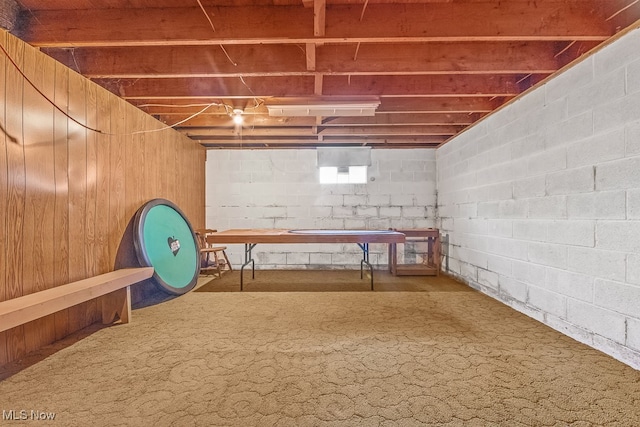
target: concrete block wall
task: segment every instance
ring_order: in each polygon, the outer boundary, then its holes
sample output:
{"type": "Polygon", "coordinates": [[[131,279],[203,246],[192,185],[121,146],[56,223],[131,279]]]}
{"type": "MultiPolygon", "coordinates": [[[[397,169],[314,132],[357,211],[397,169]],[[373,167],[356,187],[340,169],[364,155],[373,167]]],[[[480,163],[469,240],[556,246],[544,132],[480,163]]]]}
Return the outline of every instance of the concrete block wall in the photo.
{"type": "MultiPolygon", "coordinates": [[[[222,230],[233,228],[325,228],[348,229],[422,228],[435,226],[436,188],[435,150],[424,149],[406,150],[372,150],[372,164],[368,169],[369,181],[365,184],[319,184],[316,150],[211,150],[207,152],[206,173],[206,227],[222,230]]],[[[294,245],[257,245],[253,252],[258,268],[359,268],[362,252],[357,245],[308,244],[294,245]]],[[[376,268],[387,268],[387,245],[371,244],[370,249],[370,261],[376,268]]],[[[244,254],[242,245],[228,245],[228,253],[234,265],[241,266],[244,254]]],[[[408,258],[420,260],[422,248],[404,245],[408,258]]]]}
{"type": "Polygon", "coordinates": [[[437,150],[438,227],[449,236],[448,265],[451,272],[479,290],[564,333],[640,369],[640,29],[627,34],[528,93],[437,150]]]}

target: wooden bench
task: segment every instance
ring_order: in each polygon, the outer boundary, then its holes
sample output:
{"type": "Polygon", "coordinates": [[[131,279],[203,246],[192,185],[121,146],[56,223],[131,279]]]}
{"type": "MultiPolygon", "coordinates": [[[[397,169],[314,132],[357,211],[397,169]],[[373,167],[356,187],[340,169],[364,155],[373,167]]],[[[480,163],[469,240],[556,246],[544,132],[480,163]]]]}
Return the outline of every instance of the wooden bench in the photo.
{"type": "Polygon", "coordinates": [[[103,324],[109,324],[118,319],[123,323],[128,323],[131,312],[131,305],[130,286],[136,283],[151,277],[155,269],[151,267],[121,269],[23,296],[0,302],[0,332],[4,331],[95,298],[102,297],[99,302],[101,307],[103,324]]]}

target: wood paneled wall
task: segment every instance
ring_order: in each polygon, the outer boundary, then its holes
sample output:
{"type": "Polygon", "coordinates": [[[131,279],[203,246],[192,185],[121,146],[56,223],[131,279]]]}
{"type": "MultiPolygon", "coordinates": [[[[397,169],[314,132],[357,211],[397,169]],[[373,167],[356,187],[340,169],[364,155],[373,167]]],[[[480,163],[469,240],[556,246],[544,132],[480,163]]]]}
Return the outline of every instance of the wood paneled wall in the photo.
{"type": "MultiPolygon", "coordinates": [[[[138,208],[148,200],[158,197],[169,199],[181,208],[195,227],[204,227],[205,149],[172,129],[164,129],[161,123],[2,30],[0,42],[11,58],[33,84],[28,82],[4,53],[0,53],[0,208],[0,300],[9,299],[113,270],[117,252],[127,226],[138,208]],[[81,126],[53,106],[52,102],[74,119],[86,126],[81,126]]],[[[0,334],[0,366],[14,360],[99,320],[96,302],[92,301],[10,330],[0,334]]]]}

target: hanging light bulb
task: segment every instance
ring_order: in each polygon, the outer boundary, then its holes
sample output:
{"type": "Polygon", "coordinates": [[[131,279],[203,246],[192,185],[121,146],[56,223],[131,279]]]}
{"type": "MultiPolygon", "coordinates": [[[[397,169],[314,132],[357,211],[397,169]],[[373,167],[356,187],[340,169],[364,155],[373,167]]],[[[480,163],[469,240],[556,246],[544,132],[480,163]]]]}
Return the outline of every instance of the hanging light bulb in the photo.
{"type": "Polygon", "coordinates": [[[234,109],[233,112],[232,116],[233,122],[237,125],[241,125],[243,122],[244,121],[243,112],[241,109],[234,109]]]}

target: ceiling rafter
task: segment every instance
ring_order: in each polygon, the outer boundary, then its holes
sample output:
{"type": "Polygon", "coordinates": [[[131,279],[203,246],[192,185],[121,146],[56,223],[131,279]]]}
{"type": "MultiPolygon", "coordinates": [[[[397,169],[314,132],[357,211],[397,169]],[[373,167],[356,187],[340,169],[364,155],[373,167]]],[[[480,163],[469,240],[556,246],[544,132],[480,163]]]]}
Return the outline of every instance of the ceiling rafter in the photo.
{"type": "Polygon", "coordinates": [[[178,0],[111,0],[96,5],[94,0],[19,0],[25,9],[12,32],[51,56],[167,124],[180,123],[178,130],[208,148],[311,148],[317,146],[365,145],[380,148],[436,147],[602,43],[640,19],[640,0],[255,0],[200,0],[187,6],[178,0]],[[310,103],[344,97],[374,97],[381,102],[373,117],[272,117],[265,106],[278,99],[307,99],[310,103]],[[228,113],[236,108],[243,109],[244,127],[235,127],[228,113]]]}
{"type": "Polygon", "coordinates": [[[35,46],[48,47],[182,45],[199,44],[264,44],[355,43],[359,42],[392,43],[443,41],[485,41],[508,40],[526,41],[541,40],[605,40],[612,35],[610,26],[581,1],[540,0],[536,2],[523,2],[413,3],[403,4],[399,7],[387,3],[368,6],[366,18],[360,22],[360,7],[353,5],[338,5],[326,11],[325,36],[319,37],[312,33],[315,28],[313,10],[302,7],[215,7],[212,12],[220,22],[216,27],[215,38],[211,38],[211,28],[198,7],[182,8],[53,10],[33,10],[25,16],[26,22],[20,36],[35,46]],[[125,27],[132,31],[121,31],[125,27]]]}

